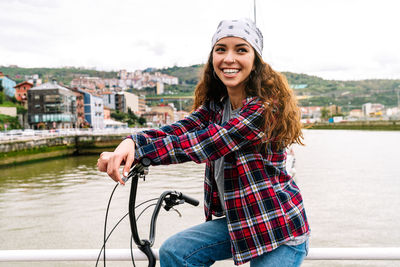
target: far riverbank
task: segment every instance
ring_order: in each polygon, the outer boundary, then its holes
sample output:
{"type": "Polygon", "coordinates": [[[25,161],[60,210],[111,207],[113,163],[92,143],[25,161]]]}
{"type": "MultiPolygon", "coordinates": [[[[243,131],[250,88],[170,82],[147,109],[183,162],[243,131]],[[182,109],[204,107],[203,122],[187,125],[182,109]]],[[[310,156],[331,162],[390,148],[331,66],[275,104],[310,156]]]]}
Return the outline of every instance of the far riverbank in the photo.
{"type": "Polygon", "coordinates": [[[400,121],[389,121],[377,120],[375,121],[358,121],[333,123],[323,122],[316,123],[304,124],[304,128],[309,129],[319,129],[330,130],[328,129],[337,130],[365,130],[388,131],[400,131],[400,121]]]}

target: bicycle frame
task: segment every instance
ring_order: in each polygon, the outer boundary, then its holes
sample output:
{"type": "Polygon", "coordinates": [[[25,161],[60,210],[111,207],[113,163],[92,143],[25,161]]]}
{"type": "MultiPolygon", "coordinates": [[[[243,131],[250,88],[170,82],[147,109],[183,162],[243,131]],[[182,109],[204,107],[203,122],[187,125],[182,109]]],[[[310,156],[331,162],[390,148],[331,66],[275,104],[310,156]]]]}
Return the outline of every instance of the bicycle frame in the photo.
{"type": "Polygon", "coordinates": [[[145,239],[140,239],[137,229],[135,210],[136,195],[137,191],[138,181],[140,177],[143,177],[147,174],[146,171],[151,162],[148,158],[143,158],[140,163],[136,164],[130,171],[126,181],[132,178],[129,201],[129,216],[132,235],[134,241],[137,246],[147,257],[149,262],[148,267],[154,267],[156,263],[156,259],[152,252],[151,247],[153,246],[155,238],[155,230],[157,218],[161,207],[164,200],[166,202],[166,206],[164,207],[167,211],[174,206],[186,202],[192,205],[196,206],[200,203],[197,200],[187,196],[179,192],[173,191],[166,191],[162,193],[158,200],[151,219],[150,229],[149,240],[145,239]]]}

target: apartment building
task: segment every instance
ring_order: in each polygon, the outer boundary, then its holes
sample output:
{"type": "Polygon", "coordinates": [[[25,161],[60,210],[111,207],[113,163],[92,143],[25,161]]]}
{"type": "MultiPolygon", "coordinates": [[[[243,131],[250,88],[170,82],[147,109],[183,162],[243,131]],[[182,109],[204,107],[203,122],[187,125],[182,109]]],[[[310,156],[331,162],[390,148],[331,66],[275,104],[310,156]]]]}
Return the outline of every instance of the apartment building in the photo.
{"type": "Polygon", "coordinates": [[[88,92],[83,91],[84,93],[84,109],[85,121],[89,123],[91,127],[95,129],[99,129],[104,128],[104,110],[103,99],[101,96],[97,96],[88,92]]]}
{"type": "Polygon", "coordinates": [[[56,81],[48,82],[32,88],[28,91],[28,122],[31,128],[37,129],[43,127],[47,129],[62,128],[71,128],[76,127],[77,116],[76,115],[76,96],[72,91],[65,87],[60,85],[56,81]]]}

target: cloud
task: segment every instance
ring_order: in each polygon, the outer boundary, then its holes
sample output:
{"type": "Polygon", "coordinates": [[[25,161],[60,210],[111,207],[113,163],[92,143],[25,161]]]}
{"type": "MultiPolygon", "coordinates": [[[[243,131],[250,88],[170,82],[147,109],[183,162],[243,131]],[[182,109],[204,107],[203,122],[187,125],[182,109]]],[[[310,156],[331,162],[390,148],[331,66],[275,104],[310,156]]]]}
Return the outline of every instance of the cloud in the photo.
{"type": "Polygon", "coordinates": [[[7,2],[2,4],[9,6],[8,7],[14,7],[21,8],[19,7],[28,8],[56,8],[60,6],[60,0],[7,0],[7,2]]]}
{"type": "Polygon", "coordinates": [[[157,56],[164,56],[167,48],[165,44],[157,41],[158,42],[152,42],[141,40],[132,43],[132,47],[136,47],[141,48],[150,52],[157,56]]]}

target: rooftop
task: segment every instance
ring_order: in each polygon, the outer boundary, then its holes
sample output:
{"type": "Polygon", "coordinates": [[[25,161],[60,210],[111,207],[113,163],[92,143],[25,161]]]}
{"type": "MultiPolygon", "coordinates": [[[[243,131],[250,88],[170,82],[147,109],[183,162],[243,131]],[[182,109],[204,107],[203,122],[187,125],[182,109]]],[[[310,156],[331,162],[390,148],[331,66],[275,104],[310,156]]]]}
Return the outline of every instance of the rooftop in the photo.
{"type": "Polygon", "coordinates": [[[52,81],[54,82],[50,82],[44,83],[38,86],[32,88],[29,90],[43,90],[54,89],[58,89],[66,91],[70,91],[69,89],[65,87],[60,85],[56,82],[52,81]]]}

